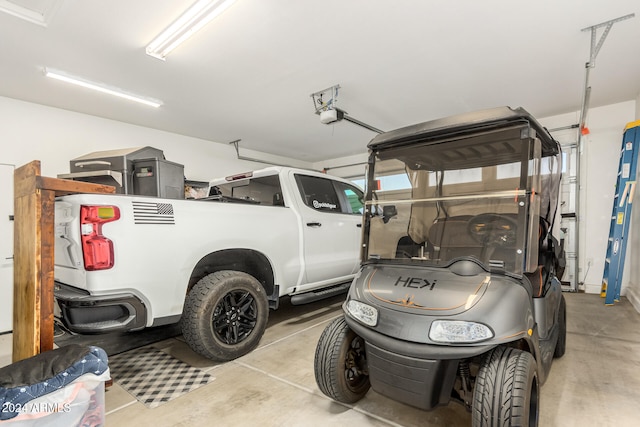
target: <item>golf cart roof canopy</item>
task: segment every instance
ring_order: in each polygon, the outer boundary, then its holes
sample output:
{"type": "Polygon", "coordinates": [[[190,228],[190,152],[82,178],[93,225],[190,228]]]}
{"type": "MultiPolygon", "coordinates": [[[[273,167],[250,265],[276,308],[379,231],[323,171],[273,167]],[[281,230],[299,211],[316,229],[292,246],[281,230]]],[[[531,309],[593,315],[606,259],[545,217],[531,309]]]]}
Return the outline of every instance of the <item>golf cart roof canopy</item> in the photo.
{"type": "Polygon", "coordinates": [[[428,145],[458,139],[462,139],[478,133],[507,128],[514,128],[526,126],[534,130],[541,143],[542,157],[555,155],[559,154],[559,147],[557,142],[549,133],[532,115],[522,108],[499,107],[490,109],[457,115],[416,124],[380,134],[371,140],[367,147],[374,151],[383,150],[389,148],[398,148],[416,143],[428,145]]]}

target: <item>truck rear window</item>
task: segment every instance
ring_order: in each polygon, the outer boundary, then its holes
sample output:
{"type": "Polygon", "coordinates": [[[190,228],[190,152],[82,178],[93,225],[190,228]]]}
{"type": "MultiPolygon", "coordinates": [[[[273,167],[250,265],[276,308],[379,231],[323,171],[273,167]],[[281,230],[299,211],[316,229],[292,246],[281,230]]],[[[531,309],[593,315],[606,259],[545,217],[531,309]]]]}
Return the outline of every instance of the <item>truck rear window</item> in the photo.
{"type": "Polygon", "coordinates": [[[273,206],[285,206],[282,193],[279,177],[278,175],[266,176],[240,180],[218,185],[211,188],[209,196],[220,195],[227,198],[238,199],[262,205],[273,206]]]}

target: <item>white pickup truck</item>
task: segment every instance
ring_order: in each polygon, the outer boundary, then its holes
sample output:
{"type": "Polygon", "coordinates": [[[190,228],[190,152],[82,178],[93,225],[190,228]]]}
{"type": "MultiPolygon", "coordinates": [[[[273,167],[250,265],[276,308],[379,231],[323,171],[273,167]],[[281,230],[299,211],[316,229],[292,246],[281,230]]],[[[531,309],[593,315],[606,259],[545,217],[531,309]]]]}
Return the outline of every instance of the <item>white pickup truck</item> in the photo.
{"type": "Polygon", "coordinates": [[[207,199],[186,200],[162,199],[143,196],[78,194],[57,198],[55,205],[55,283],[56,315],[69,330],[80,333],[96,333],[138,329],[181,322],[184,338],[193,350],[206,357],[221,361],[231,360],[247,353],[256,347],[265,329],[269,308],[277,309],[280,296],[291,296],[291,304],[302,304],[345,291],[357,271],[359,264],[363,194],[361,190],[348,181],[316,172],[282,167],[271,167],[212,181],[207,199]]]}

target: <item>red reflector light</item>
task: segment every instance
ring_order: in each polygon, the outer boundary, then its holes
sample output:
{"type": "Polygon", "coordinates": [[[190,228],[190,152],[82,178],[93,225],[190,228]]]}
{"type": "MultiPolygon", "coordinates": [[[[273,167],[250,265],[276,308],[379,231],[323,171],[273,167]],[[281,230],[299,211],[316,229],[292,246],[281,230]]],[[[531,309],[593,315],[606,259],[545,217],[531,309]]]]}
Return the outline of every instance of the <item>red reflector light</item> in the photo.
{"type": "Polygon", "coordinates": [[[107,269],[112,268],[114,264],[114,257],[113,242],[102,234],[102,225],[120,219],[120,213],[119,208],[115,206],[89,206],[83,205],[80,212],[81,226],[81,236],[85,269],[89,271],[107,269]]]}

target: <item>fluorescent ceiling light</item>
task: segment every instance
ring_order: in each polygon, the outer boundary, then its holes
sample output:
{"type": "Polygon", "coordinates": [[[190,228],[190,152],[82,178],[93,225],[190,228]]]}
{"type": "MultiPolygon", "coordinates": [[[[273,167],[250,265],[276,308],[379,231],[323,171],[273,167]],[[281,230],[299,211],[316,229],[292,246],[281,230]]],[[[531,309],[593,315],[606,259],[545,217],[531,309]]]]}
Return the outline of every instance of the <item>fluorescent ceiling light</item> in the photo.
{"type": "Polygon", "coordinates": [[[160,101],[155,99],[144,97],[126,92],[114,87],[112,87],[99,83],[89,81],[78,77],[72,76],[64,72],[48,68],[44,68],[45,76],[72,84],[104,93],[123,98],[132,101],[140,103],[156,108],[164,104],[160,101]]]}
{"type": "Polygon", "coordinates": [[[198,0],[185,12],[175,21],[152,41],[146,48],[146,54],[162,60],[174,49],[189,38],[209,22],[228,8],[236,0],[198,0]]]}
{"type": "Polygon", "coordinates": [[[62,0],[41,0],[37,1],[31,0],[0,0],[0,11],[4,12],[26,21],[46,27],[50,20],[60,7],[62,0]]]}

